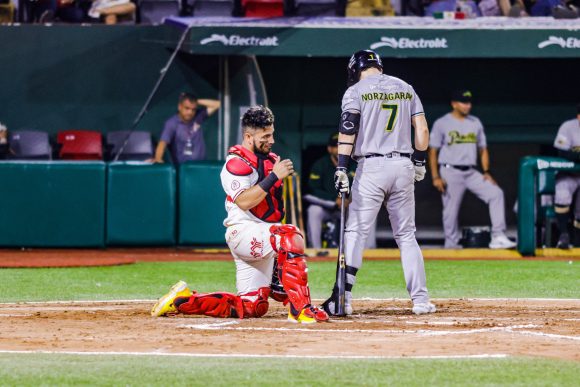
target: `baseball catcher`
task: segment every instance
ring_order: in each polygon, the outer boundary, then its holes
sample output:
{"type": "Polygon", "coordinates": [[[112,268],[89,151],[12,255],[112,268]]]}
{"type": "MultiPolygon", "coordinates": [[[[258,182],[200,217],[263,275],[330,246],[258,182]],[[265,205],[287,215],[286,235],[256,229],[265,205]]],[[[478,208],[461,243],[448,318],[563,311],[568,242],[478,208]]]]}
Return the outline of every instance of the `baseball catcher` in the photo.
{"type": "Polygon", "coordinates": [[[322,310],[312,305],[308,285],[307,264],[305,259],[303,235],[296,226],[279,224],[284,216],[284,204],[282,198],[283,179],[294,172],[292,161],[287,159],[283,160],[271,151],[274,140],[274,117],[270,109],[262,106],[255,106],[246,111],[242,118],[243,142],[231,148],[220,176],[226,195],[226,208],[228,215],[224,222],[227,229],[225,236],[236,266],[236,276],[237,294],[222,292],[204,294],[190,291],[186,283],[181,281],[174,285],[169,292],[156,303],[151,312],[152,316],[161,316],[178,313],[204,315],[215,317],[251,318],[260,317],[268,313],[269,297],[288,306],[288,321],[302,323],[325,322],[329,316],[322,310]]]}

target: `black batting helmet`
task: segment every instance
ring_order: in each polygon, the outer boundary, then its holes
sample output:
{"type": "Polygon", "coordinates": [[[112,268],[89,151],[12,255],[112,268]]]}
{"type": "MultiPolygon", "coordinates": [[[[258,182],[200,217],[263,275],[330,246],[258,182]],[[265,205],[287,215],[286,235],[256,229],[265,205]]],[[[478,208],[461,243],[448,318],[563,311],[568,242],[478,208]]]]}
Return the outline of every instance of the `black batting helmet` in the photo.
{"type": "Polygon", "coordinates": [[[349,87],[358,82],[359,81],[360,73],[365,69],[372,67],[379,68],[382,72],[383,68],[382,61],[377,53],[371,50],[362,50],[355,52],[351,57],[347,69],[347,86],[349,87]]]}

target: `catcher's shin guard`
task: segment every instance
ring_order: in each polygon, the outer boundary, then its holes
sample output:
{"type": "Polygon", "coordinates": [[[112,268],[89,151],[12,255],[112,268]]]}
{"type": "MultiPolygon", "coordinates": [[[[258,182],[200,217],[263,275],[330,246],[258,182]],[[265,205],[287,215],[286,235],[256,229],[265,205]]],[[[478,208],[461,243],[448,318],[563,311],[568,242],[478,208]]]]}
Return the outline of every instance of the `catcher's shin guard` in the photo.
{"type": "Polygon", "coordinates": [[[328,321],[328,315],[323,311],[311,306],[311,301],[308,284],[307,266],[304,251],[304,241],[299,229],[291,225],[280,225],[270,227],[271,237],[271,243],[274,249],[278,253],[277,262],[277,269],[279,278],[291,304],[291,309],[300,313],[305,309],[310,309],[314,318],[318,321],[328,321]]]}
{"type": "Polygon", "coordinates": [[[261,288],[257,291],[239,296],[231,293],[220,292],[222,293],[199,294],[195,293],[189,297],[178,297],[173,302],[178,311],[185,314],[192,314],[226,318],[231,317],[247,318],[264,316],[268,309],[268,297],[270,290],[269,288],[261,288]]]}
{"type": "Polygon", "coordinates": [[[283,285],[281,284],[278,273],[278,266],[277,259],[275,259],[274,264],[274,268],[270,287],[271,291],[269,296],[276,301],[281,302],[285,305],[288,303],[288,296],[284,289],[283,285]]]}

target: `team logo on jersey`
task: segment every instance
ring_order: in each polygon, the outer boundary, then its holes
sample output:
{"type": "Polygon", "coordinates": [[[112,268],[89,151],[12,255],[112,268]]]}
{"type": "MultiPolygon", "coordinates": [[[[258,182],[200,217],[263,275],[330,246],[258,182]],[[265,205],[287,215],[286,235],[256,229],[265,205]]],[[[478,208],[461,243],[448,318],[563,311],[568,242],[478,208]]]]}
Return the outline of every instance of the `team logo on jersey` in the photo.
{"type": "Polygon", "coordinates": [[[457,131],[450,131],[448,135],[449,136],[449,140],[448,145],[459,144],[464,144],[475,143],[477,142],[477,138],[476,133],[468,133],[464,135],[462,135],[457,131]]]}
{"type": "Polygon", "coordinates": [[[255,237],[251,242],[251,250],[250,254],[255,258],[259,258],[262,257],[263,253],[263,245],[264,245],[263,241],[258,241],[255,237]]]}
{"type": "Polygon", "coordinates": [[[443,49],[448,48],[447,38],[422,39],[424,38],[416,39],[412,39],[404,37],[399,38],[389,37],[381,37],[379,42],[372,43],[369,47],[373,50],[383,47],[388,47],[394,49],[443,49]]]}
{"type": "Polygon", "coordinates": [[[239,181],[235,180],[233,182],[232,180],[231,187],[233,191],[234,189],[234,191],[239,189],[240,188],[240,184],[239,181]]]}
{"type": "Polygon", "coordinates": [[[550,36],[547,40],[543,41],[538,44],[538,48],[542,49],[546,47],[554,45],[559,46],[562,48],[575,49],[580,49],[580,39],[573,37],[564,38],[562,37],[550,36]]]}
{"type": "Polygon", "coordinates": [[[231,35],[227,36],[222,34],[213,34],[206,38],[200,40],[200,45],[207,45],[213,43],[220,43],[225,46],[266,46],[270,47],[279,45],[278,38],[277,36],[261,37],[253,36],[249,36],[231,35]]]}

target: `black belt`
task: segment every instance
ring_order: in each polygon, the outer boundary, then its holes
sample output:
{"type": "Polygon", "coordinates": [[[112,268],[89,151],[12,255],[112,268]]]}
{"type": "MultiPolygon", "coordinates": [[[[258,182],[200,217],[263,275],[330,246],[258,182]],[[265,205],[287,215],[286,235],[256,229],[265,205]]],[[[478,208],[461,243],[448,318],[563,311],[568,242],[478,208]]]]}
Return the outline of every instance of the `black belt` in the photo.
{"type": "Polygon", "coordinates": [[[377,154],[373,153],[363,156],[364,158],[383,157],[389,158],[398,157],[403,157],[410,158],[412,154],[408,153],[392,152],[391,153],[383,154],[377,154]]]}
{"type": "Polygon", "coordinates": [[[442,164],[440,165],[446,168],[452,168],[463,171],[467,171],[476,167],[472,166],[456,165],[445,164],[442,164]]]}

